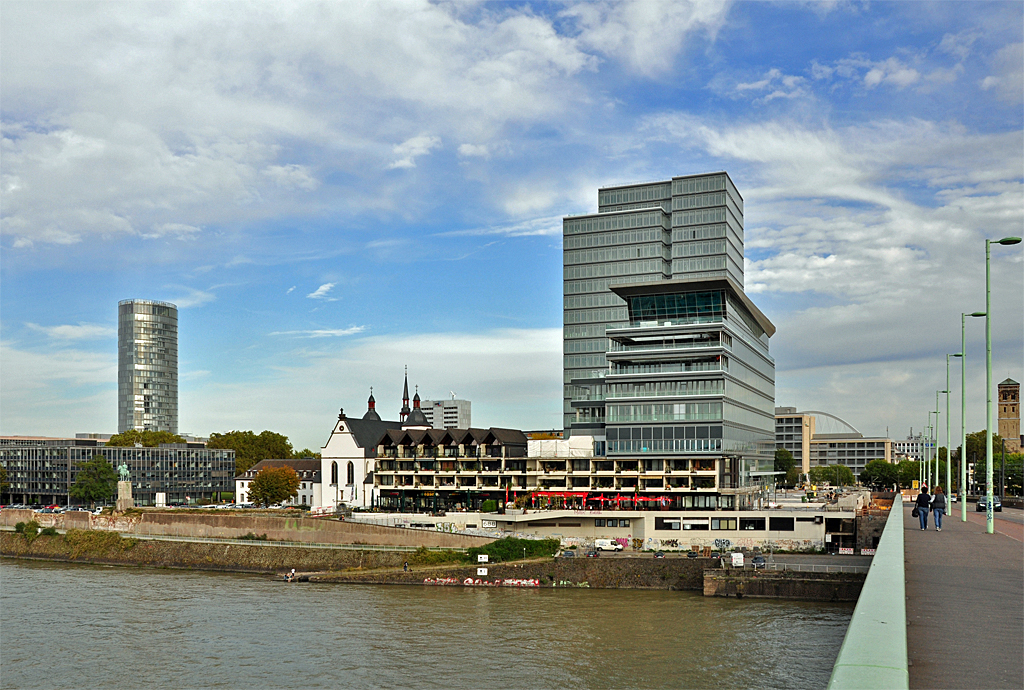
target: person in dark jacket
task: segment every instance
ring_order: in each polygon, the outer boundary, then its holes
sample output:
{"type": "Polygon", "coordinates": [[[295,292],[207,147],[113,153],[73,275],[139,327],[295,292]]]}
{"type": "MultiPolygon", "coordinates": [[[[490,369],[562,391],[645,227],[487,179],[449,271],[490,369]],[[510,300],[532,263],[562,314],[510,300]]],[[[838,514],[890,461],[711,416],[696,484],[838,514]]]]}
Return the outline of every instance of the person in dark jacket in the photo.
{"type": "Polygon", "coordinates": [[[919,512],[920,528],[922,530],[927,530],[928,515],[931,501],[931,496],[928,494],[927,487],[922,486],[915,502],[919,512]]]}
{"type": "Polygon", "coordinates": [[[936,531],[942,531],[942,519],[946,510],[946,498],[941,486],[937,486],[934,493],[931,498],[930,507],[934,515],[934,520],[936,531]]]}

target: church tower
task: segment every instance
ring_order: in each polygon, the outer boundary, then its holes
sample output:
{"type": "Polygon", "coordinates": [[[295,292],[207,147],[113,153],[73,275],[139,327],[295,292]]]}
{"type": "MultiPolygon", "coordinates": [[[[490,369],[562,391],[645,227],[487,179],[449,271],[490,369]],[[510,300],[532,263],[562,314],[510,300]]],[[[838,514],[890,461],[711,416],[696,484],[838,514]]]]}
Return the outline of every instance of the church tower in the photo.
{"type": "Polygon", "coordinates": [[[400,420],[404,425],[411,412],[409,404],[408,381],[407,365],[405,368],[405,374],[403,394],[403,404],[400,413],[400,420]]]}
{"type": "Polygon", "coordinates": [[[1021,451],[1020,417],[1020,383],[1008,378],[998,385],[998,434],[1005,440],[1006,452],[1011,453],[1017,453],[1021,451]]]}

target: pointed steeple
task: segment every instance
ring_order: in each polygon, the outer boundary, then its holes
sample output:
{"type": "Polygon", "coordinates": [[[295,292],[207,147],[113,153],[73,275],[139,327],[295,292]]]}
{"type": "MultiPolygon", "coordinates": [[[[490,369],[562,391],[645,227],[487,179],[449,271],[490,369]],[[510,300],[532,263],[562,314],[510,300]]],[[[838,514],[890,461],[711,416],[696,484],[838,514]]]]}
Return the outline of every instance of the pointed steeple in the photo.
{"type": "Polygon", "coordinates": [[[409,405],[408,382],[407,365],[405,368],[405,374],[403,394],[403,405],[400,414],[400,421],[404,423],[408,417],[411,411],[409,405]]]}
{"type": "Polygon", "coordinates": [[[421,405],[421,401],[420,397],[418,393],[418,384],[415,388],[415,394],[413,400],[413,405],[414,409],[420,409],[421,405]]]}

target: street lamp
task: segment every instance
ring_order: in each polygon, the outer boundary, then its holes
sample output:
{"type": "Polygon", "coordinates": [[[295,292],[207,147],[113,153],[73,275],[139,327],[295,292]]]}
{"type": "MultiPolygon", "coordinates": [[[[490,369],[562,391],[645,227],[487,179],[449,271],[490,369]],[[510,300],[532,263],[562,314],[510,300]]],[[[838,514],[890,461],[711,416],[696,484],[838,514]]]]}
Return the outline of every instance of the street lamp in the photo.
{"type": "Polygon", "coordinates": [[[961,518],[962,522],[967,522],[966,498],[967,494],[966,453],[966,426],[965,421],[966,399],[966,384],[965,365],[966,357],[965,330],[966,316],[981,317],[987,316],[985,312],[975,312],[970,314],[962,313],[961,373],[961,438],[960,469],[960,486],[961,518]]]}
{"type": "Polygon", "coordinates": [[[991,323],[991,310],[990,297],[991,289],[990,248],[993,243],[1001,245],[1014,245],[1021,242],[1021,238],[1012,236],[993,241],[986,238],[985,243],[986,277],[986,413],[986,519],[986,531],[990,534],[994,534],[993,495],[993,438],[992,422],[993,412],[992,389],[991,323]]]}
{"type": "MultiPolygon", "coordinates": [[[[954,355],[946,354],[946,381],[947,387],[945,391],[946,407],[946,443],[947,453],[946,474],[945,493],[947,497],[951,494],[951,456],[950,433],[949,420],[950,416],[949,411],[949,356],[961,356],[961,352],[954,355]]],[[[947,500],[947,513],[951,511],[947,500]]]]}

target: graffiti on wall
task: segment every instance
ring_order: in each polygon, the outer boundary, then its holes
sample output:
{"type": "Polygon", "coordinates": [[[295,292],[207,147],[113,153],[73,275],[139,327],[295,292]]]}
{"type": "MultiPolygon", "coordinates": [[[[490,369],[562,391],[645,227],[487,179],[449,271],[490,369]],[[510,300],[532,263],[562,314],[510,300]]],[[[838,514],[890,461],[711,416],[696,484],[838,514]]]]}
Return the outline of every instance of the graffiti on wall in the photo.
{"type": "Polygon", "coordinates": [[[677,550],[687,551],[707,548],[721,551],[739,549],[754,549],[784,551],[812,551],[821,549],[825,546],[822,540],[800,539],[775,539],[770,541],[757,538],[722,538],[698,537],[694,536],[687,539],[662,539],[651,537],[644,540],[633,540],[640,545],[635,544],[634,548],[653,551],[662,550],[666,551],[677,550]]]}

